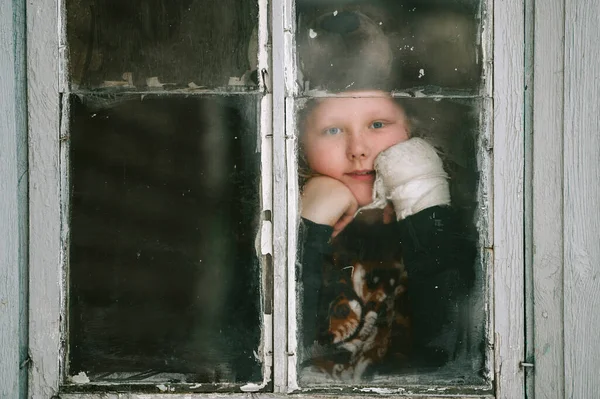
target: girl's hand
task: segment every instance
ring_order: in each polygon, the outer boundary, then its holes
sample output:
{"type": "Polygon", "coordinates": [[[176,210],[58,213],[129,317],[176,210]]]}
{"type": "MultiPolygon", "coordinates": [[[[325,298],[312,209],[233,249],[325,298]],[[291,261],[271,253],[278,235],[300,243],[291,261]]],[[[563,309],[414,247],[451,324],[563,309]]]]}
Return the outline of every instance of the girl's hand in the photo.
{"type": "Polygon", "coordinates": [[[375,196],[374,202],[365,208],[384,207],[389,199],[394,207],[396,217],[400,220],[433,206],[450,204],[450,195],[447,175],[443,168],[443,164],[436,151],[429,143],[420,138],[413,138],[397,144],[380,153],[375,161],[375,168],[377,175],[374,186],[375,196]]]}
{"type": "Polygon", "coordinates": [[[325,176],[318,176],[310,179],[304,186],[302,194],[302,205],[301,216],[315,223],[328,225],[334,227],[333,237],[339,234],[353,219],[358,207],[357,201],[347,186],[335,179],[325,176]]]}

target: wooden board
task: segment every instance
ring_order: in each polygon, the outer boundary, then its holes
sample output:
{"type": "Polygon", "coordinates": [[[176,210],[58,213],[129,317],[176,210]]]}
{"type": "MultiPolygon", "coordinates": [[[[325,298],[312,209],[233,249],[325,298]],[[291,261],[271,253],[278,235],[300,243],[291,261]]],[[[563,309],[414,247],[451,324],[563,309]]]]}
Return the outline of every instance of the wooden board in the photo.
{"type": "Polygon", "coordinates": [[[597,43],[600,36],[600,8],[595,0],[571,0],[565,2],[564,118],[564,314],[565,398],[594,398],[600,396],[600,389],[597,382],[600,372],[600,311],[600,245],[597,240],[600,229],[600,213],[598,209],[600,202],[600,119],[597,99],[600,92],[600,48],[597,43]]]}
{"type": "Polygon", "coordinates": [[[563,279],[563,194],[562,190],[563,180],[563,80],[564,32],[564,0],[550,0],[542,7],[536,7],[534,19],[535,23],[534,39],[535,47],[533,66],[533,187],[532,273],[534,281],[533,300],[533,341],[531,356],[535,364],[533,387],[536,398],[564,398],[563,331],[563,279]]]}
{"type": "Polygon", "coordinates": [[[24,58],[25,41],[24,18],[24,4],[20,1],[0,3],[0,86],[0,397],[13,398],[25,397],[26,367],[20,367],[27,355],[26,340],[26,292],[27,238],[27,137],[25,115],[25,87],[24,58]]]}
{"type": "Polygon", "coordinates": [[[29,218],[30,238],[29,257],[30,291],[29,302],[30,315],[29,324],[29,340],[31,360],[29,382],[29,397],[46,399],[57,393],[59,382],[61,288],[62,284],[61,263],[61,224],[59,150],[59,120],[60,114],[58,85],[59,79],[58,56],[58,1],[27,3],[27,61],[30,183],[29,190],[29,218]]]}
{"type": "Polygon", "coordinates": [[[524,272],[523,223],[524,121],[523,116],[524,102],[524,5],[523,1],[504,1],[494,1],[494,88],[493,92],[494,104],[494,268],[494,286],[495,366],[496,392],[497,398],[511,399],[524,397],[523,373],[519,363],[524,360],[524,307],[523,282],[524,272]]]}

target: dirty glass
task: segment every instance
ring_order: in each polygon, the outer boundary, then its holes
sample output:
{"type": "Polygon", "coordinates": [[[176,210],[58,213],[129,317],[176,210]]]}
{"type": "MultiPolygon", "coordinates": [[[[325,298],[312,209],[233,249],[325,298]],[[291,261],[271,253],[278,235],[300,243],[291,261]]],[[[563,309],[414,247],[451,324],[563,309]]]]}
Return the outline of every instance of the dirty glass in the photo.
{"type": "Polygon", "coordinates": [[[92,382],[118,382],[155,381],[212,383],[262,381],[258,352],[260,345],[260,273],[254,243],[258,226],[260,159],[258,152],[257,95],[183,97],[175,95],[82,96],[70,95],[70,220],[68,260],[68,375],[88,378],[92,382]]]}
{"type": "Polygon", "coordinates": [[[326,390],[334,386],[364,386],[394,387],[431,386],[455,387],[457,393],[466,393],[470,386],[489,387],[489,370],[486,358],[486,325],[485,300],[487,296],[486,263],[483,243],[488,233],[485,175],[489,158],[485,143],[488,99],[482,94],[480,7],[472,1],[325,1],[297,0],[299,75],[304,91],[295,101],[298,144],[298,177],[300,193],[297,252],[298,360],[298,380],[301,387],[326,390]]]}
{"type": "Polygon", "coordinates": [[[305,92],[312,89],[342,90],[365,86],[386,88],[392,90],[411,89],[439,93],[441,87],[476,93],[481,81],[481,12],[479,0],[324,0],[297,0],[297,46],[302,74],[299,80],[305,92]]]}
{"type": "Polygon", "coordinates": [[[128,90],[184,89],[191,90],[226,88],[241,90],[256,88],[258,4],[256,0],[222,0],[216,3],[199,0],[108,0],[104,1],[88,0],[66,0],[66,23],[70,80],[72,88],[116,88],[128,90]]]}

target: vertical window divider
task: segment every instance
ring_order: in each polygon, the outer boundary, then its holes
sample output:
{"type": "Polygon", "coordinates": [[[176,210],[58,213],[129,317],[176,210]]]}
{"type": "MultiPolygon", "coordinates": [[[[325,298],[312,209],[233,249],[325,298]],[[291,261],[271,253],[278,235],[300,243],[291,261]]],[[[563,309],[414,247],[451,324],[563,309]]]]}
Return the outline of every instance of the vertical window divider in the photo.
{"type": "Polygon", "coordinates": [[[493,108],[494,122],[493,149],[494,153],[493,170],[494,205],[493,244],[493,271],[494,319],[495,385],[497,398],[525,398],[524,383],[524,371],[520,364],[524,359],[525,352],[524,343],[525,334],[524,317],[524,220],[524,196],[523,192],[524,170],[524,108],[525,4],[524,0],[509,3],[494,1],[494,39],[493,108]]]}
{"type": "MultiPolygon", "coordinates": [[[[272,86],[269,73],[271,57],[269,35],[269,19],[268,0],[259,0],[258,5],[259,12],[258,21],[258,75],[263,95],[261,99],[259,108],[260,118],[259,124],[260,134],[260,141],[259,145],[261,170],[261,210],[263,215],[267,214],[272,215],[273,207],[273,143],[272,138],[273,128],[272,121],[273,108],[272,93],[265,89],[272,86]],[[263,70],[267,73],[259,73],[263,70]]],[[[262,270],[262,279],[263,283],[262,298],[263,304],[261,342],[263,365],[263,384],[255,390],[265,388],[272,381],[273,359],[273,292],[273,285],[269,282],[273,278],[272,271],[273,242],[272,216],[268,218],[263,216],[260,237],[260,251],[258,255],[263,257],[262,270]],[[266,261],[265,256],[271,256],[266,261]]]]}
{"type": "Polygon", "coordinates": [[[494,368],[495,360],[493,351],[495,335],[494,312],[494,218],[493,211],[494,191],[493,187],[494,181],[494,114],[493,110],[494,70],[493,66],[494,54],[494,11],[493,2],[489,0],[481,3],[482,28],[481,35],[483,82],[481,89],[481,94],[483,110],[481,120],[481,132],[478,144],[479,151],[478,162],[482,175],[478,190],[480,196],[478,199],[483,215],[479,217],[478,223],[483,225],[478,229],[481,233],[480,241],[482,264],[485,269],[483,276],[484,291],[483,296],[485,303],[485,341],[486,345],[485,362],[485,376],[490,381],[494,381],[494,368]]]}
{"type": "Polygon", "coordinates": [[[60,142],[60,135],[59,57],[58,0],[28,3],[26,12],[27,28],[27,70],[29,161],[29,277],[29,352],[31,357],[28,396],[34,398],[48,398],[57,394],[60,381],[59,361],[60,357],[61,291],[63,284],[61,267],[60,142]]]}
{"type": "Polygon", "coordinates": [[[60,200],[60,230],[61,234],[60,263],[61,284],[60,297],[60,322],[59,333],[60,337],[59,360],[59,375],[60,381],[64,381],[68,376],[68,362],[69,348],[67,344],[68,340],[69,326],[68,300],[69,296],[69,264],[70,222],[70,112],[69,55],[67,37],[67,20],[65,0],[57,0],[58,14],[58,41],[59,45],[58,52],[58,90],[58,94],[60,99],[59,142],[60,200]]]}
{"type": "Polygon", "coordinates": [[[273,133],[273,257],[274,264],[273,279],[273,322],[274,326],[273,337],[273,388],[275,393],[281,393],[286,391],[287,381],[287,311],[287,275],[286,271],[287,263],[287,194],[285,144],[285,80],[284,31],[285,25],[284,18],[286,6],[285,0],[273,0],[271,4],[272,48],[272,67],[271,71],[273,107],[272,119],[273,133]]]}
{"type": "Polygon", "coordinates": [[[295,38],[296,29],[294,0],[284,0],[284,54],[285,72],[284,76],[285,82],[285,143],[287,174],[287,226],[288,232],[287,237],[288,241],[287,246],[287,294],[288,315],[287,326],[287,393],[298,389],[297,378],[298,345],[297,340],[297,317],[298,311],[296,297],[296,261],[299,206],[299,191],[297,173],[298,169],[297,162],[297,142],[295,118],[295,100],[298,93],[298,86],[296,82],[297,70],[295,38]]]}

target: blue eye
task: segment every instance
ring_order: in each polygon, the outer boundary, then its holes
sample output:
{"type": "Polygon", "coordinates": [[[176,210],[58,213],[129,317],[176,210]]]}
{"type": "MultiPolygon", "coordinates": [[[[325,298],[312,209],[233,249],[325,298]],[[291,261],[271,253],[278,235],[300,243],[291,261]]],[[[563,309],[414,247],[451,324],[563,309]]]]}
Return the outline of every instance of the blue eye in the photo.
{"type": "Polygon", "coordinates": [[[332,128],[327,128],[325,131],[326,134],[331,135],[335,135],[341,133],[341,129],[336,127],[330,127],[332,128]]]}
{"type": "Polygon", "coordinates": [[[379,121],[376,121],[371,124],[372,129],[373,128],[376,129],[380,129],[384,127],[385,125],[384,123],[379,121]]]}

